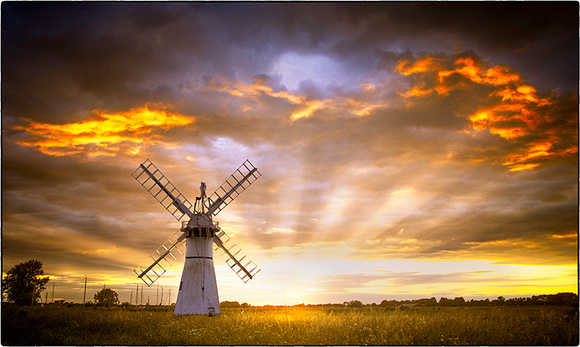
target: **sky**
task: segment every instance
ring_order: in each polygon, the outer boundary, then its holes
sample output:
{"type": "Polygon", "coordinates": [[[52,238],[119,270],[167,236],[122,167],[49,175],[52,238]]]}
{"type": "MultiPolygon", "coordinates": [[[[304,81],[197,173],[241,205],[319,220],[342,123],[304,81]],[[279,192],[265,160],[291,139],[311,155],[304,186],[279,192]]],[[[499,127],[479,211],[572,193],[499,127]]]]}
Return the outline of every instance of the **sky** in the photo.
{"type": "MultiPolygon", "coordinates": [[[[220,299],[262,305],[337,303],[358,299],[364,303],[436,297],[475,299],[578,292],[578,2],[264,3],[2,2],[2,272],[28,259],[40,259],[51,280],[41,298],[82,302],[87,278],[87,299],[104,286],[118,292],[120,300],[135,303],[135,290],[143,284],[132,270],[182,226],[135,181],[130,173],[149,158],[191,202],[199,195],[200,182],[206,182],[208,196],[247,158],[257,167],[262,176],[214,219],[262,270],[245,285],[216,254],[215,263],[220,299]]],[[[179,261],[151,288],[144,287],[143,303],[175,302],[183,260],[179,261]]]]}

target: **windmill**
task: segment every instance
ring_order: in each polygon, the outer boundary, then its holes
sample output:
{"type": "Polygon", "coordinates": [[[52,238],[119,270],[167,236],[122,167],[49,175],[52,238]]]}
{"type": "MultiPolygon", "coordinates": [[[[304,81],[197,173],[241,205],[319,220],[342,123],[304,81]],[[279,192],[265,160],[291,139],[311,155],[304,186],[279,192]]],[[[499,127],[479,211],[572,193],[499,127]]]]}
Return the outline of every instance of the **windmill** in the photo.
{"type": "Polygon", "coordinates": [[[166,272],[172,264],[179,260],[182,255],[181,246],[186,243],[185,260],[174,315],[203,314],[212,316],[220,313],[218,292],[213,260],[213,250],[219,251],[226,263],[238,276],[245,283],[254,277],[260,270],[256,264],[246,256],[219,226],[218,222],[214,222],[213,218],[236,198],[242,192],[261,176],[257,169],[247,160],[208,198],[205,193],[206,185],[202,182],[200,188],[200,196],[196,198],[194,206],[188,201],[148,158],[131,175],[170,213],[179,221],[186,215],[190,220],[183,220],[181,228],[156,250],[134,271],[149,287],[166,272]]]}

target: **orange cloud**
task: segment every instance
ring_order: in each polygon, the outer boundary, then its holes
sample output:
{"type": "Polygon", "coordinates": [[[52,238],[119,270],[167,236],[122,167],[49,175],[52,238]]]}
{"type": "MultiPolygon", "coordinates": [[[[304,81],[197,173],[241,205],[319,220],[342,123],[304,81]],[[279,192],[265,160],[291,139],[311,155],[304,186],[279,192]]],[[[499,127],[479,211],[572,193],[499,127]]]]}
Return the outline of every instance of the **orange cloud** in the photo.
{"type": "Polygon", "coordinates": [[[545,138],[539,142],[525,143],[523,148],[514,153],[506,155],[504,165],[510,167],[510,171],[530,170],[539,166],[538,159],[559,156],[564,153],[552,150],[554,143],[559,141],[558,137],[547,133],[542,134],[537,131],[541,124],[548,124],[551,120],[548,112],[540,108],[551,104],[550,100],[537,97],[535,88],[529,85],[523,84],[514,86],[509,86],[491,93],[490,97],[497,96],[501,97],[501,102],[494,106],[478,110],[475,114],[469,116],[472,128],[479,131],[489,129],[490,133],[498,135],[505,139],[510,140],[533,134],[538,135],[545,138]]]}
{"type": "Polygon", "coordinates": [[[544,159],[550,157],[557,157],[579,153],[577,147],[560,150],[554,149],[554,143],[558,142],[557,137],[549,137],[551,138],[530,143],[527,147],[522,150],[518,153],[511,154],[507,156],[504,165],[510,167],[510,171],[530,170],[540,165],[538,162],[529,162],[540,159],[544,159]]]}
{"type": "Polygon", "coordinates": [[[534,103],[539,106],[548,105],[551,103],[546,99],[541,99],[537,97],[535,93],[536,89],[529,85],[521,85],[517,86],[515,90],[511,87],[507,87],[504,89],[496,91],[492,95],[500,96],[502,99],[502,101],[510,101],[508,100],[516,101],[534,103]]]}
{"type": "Polygon", "coordinates": [[[472,57],[458,57],[453,63],[453,69],[444,69],[446,64],[442,57],[434,56],[418,57],[413,63],[407,59],[400,60],[394,70],[406,76],[418,73],[433,72],[437,74],[439,84],[432,88],[423,90],[419,89],[415,86],[412,90],[404,95],[405,97],[418,96],[427,94],[435,91],[441,95],[447,94],[453,89],[459,87],[465,87],[466,83],[458,83],[451,87],[445,84],[447,78],[455,74],[465,77],[473,82],[480,84],[488,84],[496,86],[518,82],[520,79],[520,75],[514,72],[510,72],[508,67],[499,65],[488,68],[484,63],[477,63],[472,57]]]}
{"type": "Polygon", "coordinates": [[[243,98],[248,98],[260,103],[258,98],[263,95],[267,95],[272,97],[284,99],[293,104],[302,104],[305,100],[305,96],[297,95],[284,91],[275,92],[273,88],[265,84],[260,79],[255,78],[252,84],[245,84],[239,81],[232,83],[228,78],[217,78],[213,77],[205,88],[209,90],[215,90],[228,93],[233,96],[243,98]]]}
{"type": "Polygon", "coordinates": [[[36,147],[45,154],[59,156],[82,153],[92,156],[100,155],[113,156],[120,152],[131,154],[137,154],[144,142],[155,143],[162,142],[153,136],[147,136],[155,129],[168,129],[172,127],[186,125],[194,122],[192,118],[167,112],[163,110],[150,110],[148,106],[119,113],[110,114],[93,111],[98,117],[97,119],[65,124],[50,124],[29,121],[26,126],[14,126],[15,129],[25,131],[30,137],[17,141],[17,144],[36,147]]]}
{"type": "Polygon", "coordinates": [[[495,66],[485,70],[484,66],[476,64],[473,58],[468,57],[466,58],[457,58],[454,63],[455,69],[452,70],[438,71],[439,81],[442,85],[444,79],[456,73],[465,77],[476,83],[482,84],[484,83],[494,85],[503,85],[512,82],[516,82],[520,79],[520,75],[516,73],[510,73],[508,68],[504,66],[495,66]]]}
{"type": "Polygon", "coordinates": [[[517,73],[510,73],[508,67],[504,66],[494,66],[486,71],[484,75],[484,82],[494,85],[502,85],[507,84],[511,82],[516,82],[520,80],[520,75],[517,73]]]}
{"type": "MultiPolygon", "coordinates": [[[[534,135],[543,139],[530,142],[524,141],[518,149],[513,149],[511,153],[505,156],[503,165],[510,167],[510,171],[530,170],[541,165],[536,161],[545,159],[577,153],[577,147],[560,149],[556,150],[554,144],[560,142],[560,137],[549,131],[538,131],[539,127],[550,122],[549,116],[546,111],[537,110],[539,105],[550,105],[550,101],[527,98],[518,98],[517,100],[525,101],[520,103],[501,103],[493,107],[481,109],[469,117],[473,130],[480,131],[488,129],[490,133],[498,135],[507,140],[512,140],[528,135],[534,135]]],[[[526,85],[525,90],[530,91],[534,88],[528,89],[526,85]]]]}
{"type": "Polygon", "coordinates": [[[291,120],[295,121],[296,120],[302,118],[309,118],[315,111],[324,107],[324,101],[318,100],[314,100],[303,103],[305,107],[300,109],[296,111],[291,114],[291,120]]]}
{"type": "MultiPolygon", "coordinates": [[[[334,98],[318,99],[311,99],[303,95],[285,91],[277,91],[273,88],[264,84],[264,81],[255,77],[252,84],[245,84],[239,81],[234,83],[226,78],[217,78],[213,77],[204,88],[207,90],[213,90],[223,92],[235,97],[252,101],[260,105],[264,103],[261,97],[266,96],[285,100],[289,103],[295,106],[295,110],[291,113],[289,117],[292,122],[302,118],[310,118],[317,110],[341,111],[345,110],[356,116],[365,116],[370,114],[373,110],[388,105],[382,100],[377,100],[380,96],[380,92],[374,84],[366,82],[359,83],[360,98],[335,96],[334,98]]],[[[246,104],[244,110],[251,110],[251,107],[246,104]]]]}
{"type": "Polygon", "coordinates": [[[537,114],[527,110],[523,104],[500,104],[492,107],[481,109],[474,114],[469,116],[469,119],[472,123],[471,127],[475,130],[484,130],[489,128],[490,133],[498,135],[508,140],[523,136],[529,133],[529,130],[534,128],[539,121],[537,114]]]}
{"type": "Polygon", "coordinates": [[[431,56],[424,57],[417,58],[412,64],[409,60],[404,60],[400,61],[395,68],[395,71],[399,72],[406,76],[417,73],[432,71],[436,71],[441,69],[443,65],[441,59],[431,56]]]}
{"type": "MultiPolygon", "coordinates": [[[[292,121],[302,118],[307,118],[323,104],[321,100],[308,101],[303,95],[299,95],[284,91],[276,91],[271,87],[265,84],[258,78],[254,78],[253,84],[245,84],[239,81],[233,82],[226,78],[217,78],[213,77],[205,87],[206,90],[215,90],[227,93],[238,98],[250,99],[261,105],[260,97],[265,96],[287,100],[291,104],[296,105],[300,107],[297,111],[293,112],[290,117],[292,121]]],[[[251,110],[250,106],[246,105],[245,110],[251,110]]]]}
{"type": "Polygon", "coordinates": [[[461,56],[446,65],[441,56],[422,56],[413,61],[407,58],[400,60],[394,70],[406,76],[419,73],[433,72],[429,75],[420,75],[418,79],[412,80],[413,84],[408,91],[400,94],[406,98],[419,97],[433,93],[444,96],[455,88],[469,88],[469,82],[488,85],[494,89],[489,95],[489,99],[494,105],[481,107],[474,113],[466,116],[470,121],[470,133],[476,134],[472,131],[487,131],[510,141],[518,140],[519,145],[504,157],[504,164],[512,171],[529,170],[539,166],[541,160],[578,152],[577,147],[560,149],[555,150],[555,144],[561,141],[559,136],[549,129],[554,117],[546,106],[553,105],[549,99],[538,96],[536,89],[523,81],[519,73],[511,71],[507,66],[499,65],[490,67],[476,58],[461,56]],[[519,139],[532,134],[537,140],[530,142],[519,139]],[[451,80],[451,76],[462,76],[463,80],[451,80]]]}
{"type": "Polygon", "coordinates": [[[418,87],[415,86],[409,91],[403,94],[404,97],[420,96],[424,95],[429,94],[435,90],[434,88],[430,89],[422,89],[418,87]]]}

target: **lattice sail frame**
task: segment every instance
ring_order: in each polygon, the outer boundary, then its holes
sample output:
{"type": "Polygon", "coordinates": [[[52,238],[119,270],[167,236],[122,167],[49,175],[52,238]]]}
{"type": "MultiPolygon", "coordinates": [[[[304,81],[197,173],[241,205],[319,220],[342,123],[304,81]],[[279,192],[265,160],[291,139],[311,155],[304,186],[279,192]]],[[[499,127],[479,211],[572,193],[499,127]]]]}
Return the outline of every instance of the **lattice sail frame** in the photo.
{"type": "MultiPolygon", "coordinates": [[[[181,193],[161,172],[148,158],[131,175],[167,210],[179,221],[185,214],[193,219],[192,205],[181,193]]],[[[257,179],[262,176],[248,159],[209,197],[204,200],[204,206],[207,210],[206,215],[210,218],[216,215],[228,205],[257,179]]],[[[185,235],[180,229],[154,252],[139,266],[134,271],[149,287],[154,283],[176,262],[185,254],[180,249],[185,242],[185,235]]],[[[218,227],[214,235],[214,248],[226,263],[245,284],[256,275],[261,269],[242,252],[241,248],[232,242],[230,238],[222,229],[218,227]]]]}
{"type": "Polygon", "coordinates": [[[261,176],[256,167],[247,159],[241,166],[237,168],[231,176],[210,196],[204,200],[204,206],[208,214],[215,216],[228,205],[242,192],[246,189],[256,180],[261,176]]]}
{"type": "Polygon", "coordinates": [[[176,262],[183,256],[184,252],[180,251],[185,242],[185,238],[180,229],[175,233],[154,252],[141,264],[134,271],[149,287],[158,279],[176,262]]]}
{"type": "Polygon", "coordinates": [[[180,220],[184,215],[188,215],[191,219],[193,215],[192,209],[193,205],[181,193],[161,172],[148,158],[144,163],[139,166],[132,174],[132,175],[150,194],[178,220],[180,220]]]}
{"type": "Polygon", "coordinates": [[[232,242],[230,242],[230,237],[220,228],[218,228],[215,233],[214,238],[214,250],[218,252],[222,258],[226,263],[245,284],[254,277],[261,269],[251,260],[243,252],[239,246],[232,242]]]}

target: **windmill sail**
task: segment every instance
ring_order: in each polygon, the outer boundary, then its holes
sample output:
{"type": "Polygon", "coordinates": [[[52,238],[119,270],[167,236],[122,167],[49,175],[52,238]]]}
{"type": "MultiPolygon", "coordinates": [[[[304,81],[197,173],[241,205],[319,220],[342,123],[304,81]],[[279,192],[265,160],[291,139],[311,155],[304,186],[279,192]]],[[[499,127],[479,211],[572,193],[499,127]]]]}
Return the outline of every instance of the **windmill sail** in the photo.
{"type": "Polygon", "coordinates": [[[262,176],[252,164],[247,159],[210,197],[204,200],[204,205],[208,214],[206,215],[215,216],[228,205],[242,192],[246,189],[257,179],[262,176]]]}
{"type": "Polygon", "coordinates": [[[170,268],[172,264],[180,259],[183,253],[180,249],[185,240],[185,235],[180,229],[164,243],[154,252],[148,257],[146,261],[139,266],[134,271],[149,287],[170,268]]]}
{"type": "Polygon", "coordinates": [[[229,236],[220,228],[218,228],[214,236],[214,249],[217,251],[221,251],[220,256],[224,259],[226,263],[238,276],[245,283],[252,279],[261,269],[251,260],[243,252],[238,246],[231,241],[229,236]]]}
{"type": "Polygon", "coordinates": [[[179,221],[184,215],[188,215],[190,218],[193,217],[192,206],[193,206],[161,172],[148,158],[144,163],[139,166],[132,174],[132,175],[152,196],[174,216],[179,221]]]}

